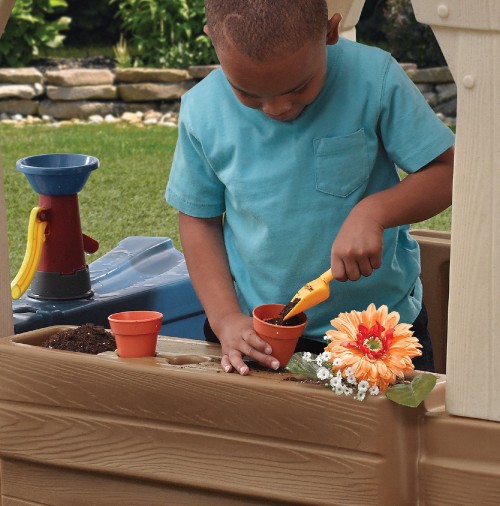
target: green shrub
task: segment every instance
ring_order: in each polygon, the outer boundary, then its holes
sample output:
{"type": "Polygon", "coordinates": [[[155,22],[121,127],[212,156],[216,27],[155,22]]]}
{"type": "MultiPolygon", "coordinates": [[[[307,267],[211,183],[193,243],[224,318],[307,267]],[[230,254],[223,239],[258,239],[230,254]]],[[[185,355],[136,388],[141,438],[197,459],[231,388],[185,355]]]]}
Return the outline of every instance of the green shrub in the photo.
{"type": "Polygon", "coordinates": [[[446,65],[445,59],[434,35],[431,28],[427,25],[421,24],[416,20],[412,6],[411,0],[386,0],[386,6],[384,11],[385,19],[385,32],[389,48],[393,56],[400,62],[411,62],[415,63],[420,67],[429,67],[446,65]]]}
{"type": "Polygon", "coordinates": [[[132,64],[136,66],[185,68],[190,65],[208,64],[216,62],[216,57],[209,38],[203,34],[203,27],[205,22],[204,5],[204,0],[110,0],[118,3],[118,12],[121,22],[121,30],[125,35],[129,45],[132,56],[132,64]]]}
{"type": "Polygon", "coordinates": [[[0,66],[19,67],[29,64],[33,57],[38,55],[41,47],[58,47],[63,43],[64,37],[60,32],[67,29],[71,21],[70,17],[59,17],[55,19],[49,18],[67,6],[65,0],[16,0],[4,33],[0,39],[0,66]]]}

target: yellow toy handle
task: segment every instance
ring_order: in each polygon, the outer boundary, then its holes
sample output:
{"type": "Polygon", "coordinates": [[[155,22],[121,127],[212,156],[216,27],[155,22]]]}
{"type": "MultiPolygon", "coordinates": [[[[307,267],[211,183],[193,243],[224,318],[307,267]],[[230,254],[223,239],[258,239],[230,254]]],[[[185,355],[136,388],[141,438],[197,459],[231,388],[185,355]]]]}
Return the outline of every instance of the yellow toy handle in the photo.
{"type": "Polygon", "coordinates": [[[11,283],[11,293],[14,300],[19,299],[29,286],[36,272],[41,256],[43,243],[45,240],[45,230],[48,222],[40,215],[45,209],[41,207],[36,207],[31,210],[29,221],[27,244],[25,255],[19,272],[11,283]]]}

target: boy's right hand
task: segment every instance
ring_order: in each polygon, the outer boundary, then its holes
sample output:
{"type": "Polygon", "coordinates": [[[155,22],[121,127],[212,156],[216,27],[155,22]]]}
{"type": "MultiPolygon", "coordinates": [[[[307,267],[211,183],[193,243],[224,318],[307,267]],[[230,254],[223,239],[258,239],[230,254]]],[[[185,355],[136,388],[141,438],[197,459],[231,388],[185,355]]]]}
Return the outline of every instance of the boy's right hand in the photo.
{"type": "Polygon", "coordinates": [[[231,372],[235,370],[242,375],[247,375],[249,372],[249,366],[243,361],[243,357],[246,356],[264,366],[275,370],[279,368],[279,361],[271,355],[272,351],[271,346],[259,337],[253,329],[252,318],[241,313],[234,313],[225,317],[218,324],[216,333],[221,343],[222,352],[221,365],[225,372],[231,372]]]}

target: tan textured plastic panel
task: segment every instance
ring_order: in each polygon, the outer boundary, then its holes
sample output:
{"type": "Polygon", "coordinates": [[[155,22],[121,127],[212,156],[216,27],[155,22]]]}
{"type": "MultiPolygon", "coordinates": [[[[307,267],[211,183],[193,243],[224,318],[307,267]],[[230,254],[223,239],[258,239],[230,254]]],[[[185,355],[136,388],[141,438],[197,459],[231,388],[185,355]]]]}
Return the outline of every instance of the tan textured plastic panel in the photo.
{"type": "Polygon", "coordinates": [[[422,268],[421,277],[423,288],[423,298],[429,315],[429,329],[433,346],[436,371],[440,373],[446,373],[446,362],[448,315],[451,233],[447,232],[415,229],[411,231],[412,236],[418,241],[420,247],[422,268]]]}
{"type": "MultiPolygon", "coordinates": [[[[97,475],[117,500],[121,498],[120,482],[137,482],[137,489],[129,487],[123,497],[139,505],[144,486],[159,504],[167,499],[172,488],[181,498],[189,489],[193,505],[205,497],[218,498],[213,504],[335,504],[366,505],[411,504],[417,493],[416,475],[418,448],[417,429],[426,412],[424,405],[414,410],[395,405],[383,397],[371,398],[361,403],[345,397],[338,397],[324,387],[285,380],[290,374],[253,370],[249,377],[222,373],[218,361],[220,347],[197,341],[163,337],[156,358],[123,360],[112,355],[94,356],[42,348],[36,345],[62,327],[52,327],[4,339],[0,343],[0,451],[4,495],[20,500],[36,501],[39,496],[29,487],[21,486],[23,472],[41,482],[58,483],[48,504],[67,504],[68,493],[84,499],[88,493],[94,504],[108,504],[108,496],[96,499],[91,480],[97,475]],[[172,357],[190,356],[187,365],[172,365],[172,357]],[[200,363],[193,363],[193,357],[200,357],[200,363]],[[68,475],[68,483],[59,478],[68,475]]],[[[442,383],[433,395],[438,408],[443,409],[442,383]]]]}

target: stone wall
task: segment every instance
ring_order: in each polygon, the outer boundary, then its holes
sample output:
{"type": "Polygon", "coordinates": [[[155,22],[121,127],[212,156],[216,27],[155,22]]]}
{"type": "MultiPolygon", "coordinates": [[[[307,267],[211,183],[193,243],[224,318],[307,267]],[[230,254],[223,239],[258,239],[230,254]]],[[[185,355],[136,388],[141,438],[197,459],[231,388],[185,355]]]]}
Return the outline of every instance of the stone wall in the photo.
{"type": "MultiPolygon", "coordinates": [[[[175,123],[180,96],[217,66],[191,67],[186,70],[170,69],[71,69],[39,71],[35,68],[12,69],[0,68],[0,120],[6,121],[41,118],[47,121],[77,119],[95,121],[99,118],[143,117],[148,113],[152,123],[164,121],[175,123]]],[[[402,64],[404,69],[417,86],[436,113],[446,122],[455,124],[456,112],[456,87],[448,67],[419,69],[413,64],[402,64]]]]}

